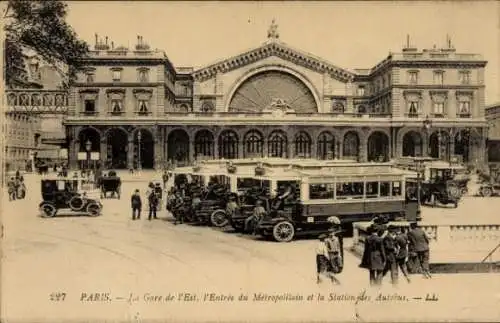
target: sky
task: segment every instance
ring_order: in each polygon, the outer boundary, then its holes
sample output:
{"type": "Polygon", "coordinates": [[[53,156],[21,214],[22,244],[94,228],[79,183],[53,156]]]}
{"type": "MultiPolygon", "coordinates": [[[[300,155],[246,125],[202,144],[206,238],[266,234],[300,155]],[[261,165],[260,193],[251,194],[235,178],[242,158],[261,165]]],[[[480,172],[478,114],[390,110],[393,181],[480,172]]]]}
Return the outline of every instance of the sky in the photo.
{"type": "Polygon", "coordinates": [[[480,53],[488,63],[485,74],[486,82],[486,104],[500,103],[500,2],[490,1],[409,1],[399,2],[395,1],[303,2],[236,2],[110,1],[69,1],[68,21],[79,36],[93,46],[96,32],[101,37],[108,36],[116,46],[122,45],[133,48],[138,34],[153,48],[163,49],[175,67],[191,66],[200,67],[258,46],[267,40],[267,31],[272,19],[276,19],[281,40],[291,46],[323,58],[337,66],[351,70],[358,68],[371,68],[386,57],[391,52],[400,52],[409,33],[411,44],[420,49],[445,46],[448,33],[458,53],[480,53]]]}

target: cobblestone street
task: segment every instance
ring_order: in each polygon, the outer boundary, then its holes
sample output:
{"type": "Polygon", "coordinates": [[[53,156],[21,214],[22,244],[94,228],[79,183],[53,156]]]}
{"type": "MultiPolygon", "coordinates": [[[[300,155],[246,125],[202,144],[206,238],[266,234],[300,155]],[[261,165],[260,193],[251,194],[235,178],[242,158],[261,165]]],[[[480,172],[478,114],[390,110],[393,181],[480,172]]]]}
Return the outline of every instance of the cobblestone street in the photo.
{"type": "MultiPolygon", "coordinates": [[[[367,294],[372,295],[371,302],[338,301],[328,302],[329,293],[336,293],[340,299],[344,295],[358,295],[367,287],[368,273],[358,268],[359,260],[347,251],[344,272],[338,276],[343,285],[335,287],[328,283],[316,284],[314,254],[315,240],[302,240],[279,244],[212,228],[172,224],[163,207],[158,220],[148,221],[145,213],[139,221],[132,221],[129,208],[129,195],[135,187],[145,190],[146,182],[124,182],[122,199],[104,199],[104,215],[95,218],[83,216],[60,216],[50,219],[39,217],[37,208],[40,198],[39,177],[27,176],[28,188],[28,199],[8,203],[4,195],[3,223],[4,227],[2,281],[2,311],[6,322],[33,321],[40,319],[51,321],[121,319],[156,319],[180,321],[236,320],[269,321],[280,318],[290,321],[323,320],[354,320],[356,312],[364,320],[387,320],[397,314],[401,319],[438,320],[453,317],[465,320],[491,320],[500,318],[500,276],[496,274],[458,274],[436,275],[431,281],[415,276],[411,285],[401,280],[398,289],[390,286],[388,276],[381,291],[367,290],[367,294]],[[196,294],[196,300],[179,302],[145,302],[145,293],[164,297],[170,293],[177,299],[179,293],[196,294]],[[253,301],[254,293],[303,295],[304,301],[253,301]],[[109,293],[114,301],[81,301],[82,293],[109,293]],[[407,300],[386,302],[373,300],[379,294],[405,296],[407,300]],[[427,293],[438,296],[440,301],[432,305],[412,297],[426,297],[427,293]],[[50,301],[53,292],[66,292],[64,301],[50,301]],[[115,297],[129,297],[129,292],[138,295],[139,301],[130,303],[115,297]],[[325,301],[307,301],[307,295],[325,294],[325,301]],[[236,299],[232,303],[216,301],[220,295],[232,295],[236,299]],[[241,293],[249,295],[248,303],[237,299],[241,293]],[[213,301],[204,301],[205,293],[216,293],[210,297],[213,301]]],[[[455,214],[468,213],[498,221],[499,198],[484,199],[467,197],[458,209],[424,209],[424,217],[460,217],[455,214]]]]}

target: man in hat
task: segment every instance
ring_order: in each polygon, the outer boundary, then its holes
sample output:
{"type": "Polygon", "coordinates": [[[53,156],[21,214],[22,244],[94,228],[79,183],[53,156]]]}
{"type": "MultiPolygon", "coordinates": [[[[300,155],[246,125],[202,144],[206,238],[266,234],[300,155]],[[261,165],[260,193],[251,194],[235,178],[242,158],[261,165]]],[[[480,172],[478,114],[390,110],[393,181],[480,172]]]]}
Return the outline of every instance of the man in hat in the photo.
{"type": "Polygon", "coordinates": [[[332,272],[331,262],[330,262],[328,249],[326,244],[326,240],[328,236],[327,234],[321,234],[319,237],[319,241],[317,245],[315,250],[316,254],[317,281],[317,283],[321,283],[321,279],[320,274],[325,275],[331,279],[334,284],[338,284],[340,283],[336,278],[332,272]]]}
{"type": "Polygon", "coordinates": [[[383,278],[390,270],[391,276],[391,284],[396,285],[398,281],[398,264],[397,266],[396,256],[398,252],[398,246],[396,242],[396,235],[397,227],[391,224],[388,228],[388,232],[383,239],[383,244],[386,257],[386,261],[384,270],[382,276],[383,278]]]}
{"type": "Polygon", "coordinates": [[[232,217],[237,211],[239,208],[237,203],[236,202],[236,198],[234,194],[232,194],[229,196],[229,200],[226,206],[226,212],[228,216],[228,217],[232,217]]]}
{"type": "MultiPolygon", "coordinates": [[[[331,265],[332,273],[337,274],[341,272],[343,268],[343,259],[341,239],[337,236],[341,233],[340,224],[340,220],[336,217],[331,217],[335,219],[329,219],[333,226],[329,229],[329,233],[325,240],[325,243],[327,247],[329,258],[331,265]]],[[[340,283],[335,277],[335,280],[339,285],[340,283]]]]}
{"type": "Polygon", "coordinates": [[[172,215],[173,213],[175,220],[173,225],[177,225],[178,220],[181,224],[184,223],[185,209],[184,204],[184,200],[182,196],[182,192],[180,190],[176,190],[175,193],[175,198],[172,203],[173,203],[172,208],[172,215]]]}
{"type": "Polygon", "coordinates": [[[132,220],[139,219],[140,219],[142,204],[141,198],[139,193],[139,189],[136,189],[131,197],[132,218],[132,220]]]}
{"type": "Polygon", "coordinates": [[[396,260],[399,268],[409,283],[411,282],[408,271],[407,267],[408,251],[408,240],[407,236],[405,232],[405,228],[399,228],[398,226],[396,233],[395,242],[396,240],[397,248],[396,260]]]}
{"type": "Polygon", "coordinates": [[[423,229],[418,226],[417,222],[411,222],[410,225],[410,230],[408,234],[408,238],[411,249],[415,251],[417,255],[419,261],[422,268],[422,272],[425,278],[431,278],[429,267],[429,239],[427,235],[423,229]]]}
{"type": "Polygon", "coordinates": [[[245,232],[249,232],[251,223],[253,223],[253,227],[252,232],[253,235],[256,235],[256,229],[258,225],[258,224],[266,214],[267,213],[265,209],[262,204],[262,200],[259,199],[256,201],[256,205],[253,212],[253,215],[249,217],[245,220],[245,232]]]}
{"type": "Polygon", "coordinates": [[[369,270],[369,277],[371,285],[381,285],[382,273],[385,267],[385,251],[383,245],[383,239],[379,235],[377,231],[376,225],[370,225],[367,230],[369,235],[366,239],[365,243],[365,247],[360,267],[365,268],[369,270]]]}

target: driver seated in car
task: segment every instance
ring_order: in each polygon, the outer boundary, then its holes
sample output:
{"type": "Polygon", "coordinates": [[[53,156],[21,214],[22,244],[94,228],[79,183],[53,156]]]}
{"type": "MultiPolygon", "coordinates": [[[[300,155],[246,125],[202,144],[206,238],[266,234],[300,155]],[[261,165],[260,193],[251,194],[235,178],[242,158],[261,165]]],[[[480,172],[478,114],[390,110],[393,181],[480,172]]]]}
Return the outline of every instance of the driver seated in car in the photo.
{"type": "Polygon", "coordinates": [[[249,217],[245,220],[245,231],[248,232],[250,228],[250,224],[253,223],[253,235],[256,235],[256,229],[261,220],[263,219],[266,214],[267,213],[265,209],[262,205],[262,201],[261,200],[257,200],[256,205],[253,212],[253,215],[249,217]]]}
{"type": "Polygon", "coordinates": [[[227,203],[226,210],[226,211],[229,217],[235,214],[239,208],[238,204],[236,203],[236,199],[234,195],[231,195],[229,198],[229,202],[227,203]]]}

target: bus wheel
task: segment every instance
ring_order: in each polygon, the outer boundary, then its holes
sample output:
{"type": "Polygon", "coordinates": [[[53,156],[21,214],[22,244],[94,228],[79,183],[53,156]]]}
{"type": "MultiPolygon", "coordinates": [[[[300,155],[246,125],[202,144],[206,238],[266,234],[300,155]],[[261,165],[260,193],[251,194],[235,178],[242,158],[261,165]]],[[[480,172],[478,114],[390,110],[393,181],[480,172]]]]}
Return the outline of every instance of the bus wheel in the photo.
{"type": "Polygon", "coordinates": [[[278,223],[273,227],[273,238],[278,242],[288,242],[292,240],[294,236],[294,229],[293,224],[287,221],[283,221],[278,223]]]}

